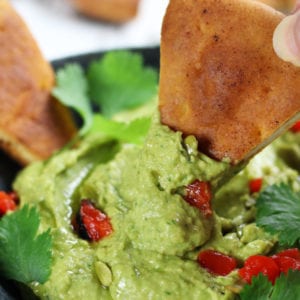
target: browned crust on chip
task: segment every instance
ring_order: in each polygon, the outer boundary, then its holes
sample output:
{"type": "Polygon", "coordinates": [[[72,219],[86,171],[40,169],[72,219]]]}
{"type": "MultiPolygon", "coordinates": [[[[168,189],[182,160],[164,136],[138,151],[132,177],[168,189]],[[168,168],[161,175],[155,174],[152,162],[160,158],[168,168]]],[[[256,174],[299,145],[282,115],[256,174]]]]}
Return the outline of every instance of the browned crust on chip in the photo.
{"type": "Polygon", "coordinates": [[[159,104],[162,122],[174,129],[181,131],[185,134],[193,134],[199,139],[199,146],[202,151],[212,157],[220,160],[229,157],[233,163],[241,160],[260,143],[270,138],[276,130],[300,110],[300,69],[279,59],[273,51],[272,42],[273,31],[284,15],[265,5],[255,1],[242,0],[238,1],[222,0],[171,0],[165,16],[162,29],[159,104]]]}
{"type": "Polygon", "coordinates": [[[139,0],[70,0],[75,6],[78,11],[90,17],[110,22],[121,23],[128,21],[136,16],[138,9],[139,0]]]}
{"type": "Polygon", "coordinates": [[[0,43],[1,47],[0,52],[0,146],[21,163],[26,164],[35,160],[46,158],[66,143],[75,133],[76,129],[70,114],[68,110],[61,105],[49,95],[54,83],[54,74],[52,69],[48,62],[44,59],[36,43],[30,33],[27,27],[8,2],[4,0],[0,0],[0,43]]]}
{"type": "Polygon", "coordinates": [[[286,13],[292,11],[296,4],[296,0],[256,0],[264,3],[270,6],[271,6],[276,9],[286,13]]]}

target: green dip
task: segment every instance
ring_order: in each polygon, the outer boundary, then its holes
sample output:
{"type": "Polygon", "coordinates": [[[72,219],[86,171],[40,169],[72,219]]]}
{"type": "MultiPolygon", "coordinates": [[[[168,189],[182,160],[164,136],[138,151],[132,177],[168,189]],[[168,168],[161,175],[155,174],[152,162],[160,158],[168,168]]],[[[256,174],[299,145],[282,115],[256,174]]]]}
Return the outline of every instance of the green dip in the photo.
{"type": "Polygon", "coordinates": [[[198,152],[196,139],[191,136],[184,139],[180,132],[174,132],[159,123],[158,119],[155,115],[148,136],[143,146],[122,144],[99,134],[90,135],[74,149],[61,151],[47,161],[35,163],[24,170],[15,181],[14,187],[21,197],[22,204],[28,203],[36,205],[41,217],[41,232],[50,226],[53,238],[53,263],[51,277],[45,284],[32,283],[31,287],[37,295],[44,299],[140,299],[204,300],[213,299],[234,299],[236,295],[233,291],[238,278],[237,272],[233,271],[228,276],[213,276],[197,264],[197,254],[204,249],[213,249],[235,257],[241,264],[249,255],[269,253],[276,243],[276,238],[266,233],[254,225],[255,211],[254,205],[256,195],[249,195],[248,183],[251,178],[264,177],[264,184],[287,182],[297,185],[298,172],[290,167],[300,165],[300,152],[294,146],[299,135],[288,133],[254,158],[246,168],[220,189],[220,181],[227,177],[231,168],[229,162],[217,162],[198,152]],[[80,201],[87,198],[93,200],[100,209],[110,218],[113,228],[113,233],[98,242],[89,242],[79,238],[72,228],[71,219],[78,209],[80,201]],[[196,179],[210,181],[215,195],[213,202],[214,213],[210,218],[204,217],[200,211],[182,199],[184,188],[196,179]]]}

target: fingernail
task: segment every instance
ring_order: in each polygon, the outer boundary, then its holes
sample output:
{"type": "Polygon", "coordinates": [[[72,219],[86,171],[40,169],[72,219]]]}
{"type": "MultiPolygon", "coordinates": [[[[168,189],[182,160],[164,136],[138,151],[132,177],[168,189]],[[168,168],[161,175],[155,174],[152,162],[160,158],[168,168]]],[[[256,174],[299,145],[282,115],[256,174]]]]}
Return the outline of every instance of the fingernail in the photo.
{"type": "Polygon", "coordinates": [[[276,53],[279,57],[285,61],[293,63],[295,65],[300,67],[300,10],[296,14],[285,17],[277,27],[274,32],[273,39],[273,47],[276,53]]]}
{"type": "Polygon", "coordinates": [[[298,54],[298,58],[300,55],[300,11],[298,11],[296,15],[296,20],[294,26],[294,36],[295,40],[296,50],[298,54]]]}

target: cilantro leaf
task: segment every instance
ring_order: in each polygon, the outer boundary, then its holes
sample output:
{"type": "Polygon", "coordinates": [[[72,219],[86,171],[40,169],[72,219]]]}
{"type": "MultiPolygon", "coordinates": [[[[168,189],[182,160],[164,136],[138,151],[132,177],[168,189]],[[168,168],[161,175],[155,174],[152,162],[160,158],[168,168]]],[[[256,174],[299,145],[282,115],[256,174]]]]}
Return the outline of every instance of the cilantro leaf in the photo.
{"type": "Polygon", "coordinates": [[[298,271],[290,270],[286,276],[283,272],[281,275],[276,281],[272,295],[271,300],[279,300],[286,299],[291,300],[295,299],[296,300],[300,299],[300,271],[298,271]]]}
{"type": "Polygon", "coordinates": [[[274,287],[269,281],[266,276],[264,276],[261,274],[255,277],[253,277],[251,285],[245,285],[240,295],[241,300],[253,300],[251,299],[260,300],[280,300],[285,299],[292,300],[296,300],[300,299],[300,271],[296,271],[290,270],[287,275],[283,273],[276,279],[274,287]]]}
{"type": "Polygon", "coordinates": [[[83,120],[83,126],[80,131],[81,135],[82,134],[86,133],[89,129],[92,123],[93,113],[91,108],[89,99],[88,94],[88,84],[83,70],[81,66],[77,64],[70,64],[61,69],[57,72],[56,79],[56,87],[52,90],[52,94],[65,105],[71,107],[79,113],[83,120]]]}
{"type": "Polygon", "coordinates": [[[51,254],[52,240],[49,230],[41,234],[37,235],[38,228],[40,223],[38,212],[35,208],[30,208],[27,204],[24,207],[10,214],[4,216],[0,221],[0,274],[8,279],[13,279],[27,284],[31,282],[36,281],[43,284],[49,277],[51,272],[51,265],[52,261],[51,254]]]}
{"type": "Polygon", "coordinates": [[[144,140],[150,126],[150,118],[145,118],[147,117],[136,119],[128,123],[120,122],[104,118],[101,114],[95,114],[94,119],[93,126],[90,132],[102,132],[108,136],[116,139],[123,142],[127,142],[137,144],[141,144],[144,140]]]}
{"type": "Polygon", "coordinates": [[[240,295],[241,300],[248,300],[252,299],[259,300],[264,300],[269,299],[269,297],[272,291],[272,284],[268,279],[267,277],[262,274],[259,274],[259,275],[252,278],[252,282],[251,285],[247,284],[244,287],[240,295]]]}
{"type": "Polygon", "coordinates": [[[263,228],[268,232],[272,234],[277,234],[279,239],[280,244],[292,246],[300,239],[300,195],[292,191],[291,187],[285,184],[281,184],[279,185],[274,185],[270,186],[260,193],[256,205],[257,209],[256,220],[257,225],[263,228]]]}
{"type": "Polygon", "coordinates": [[[141,55],[132,53],[128,51],[115,51],[108,53],[101,59],[92,63],[89,67],[87,74],[92,101],[101,107],[101,111],[103,115],[109,118],[115,114],[123,110],[135,108],[145,103],[152,98],[157,92],[157,86],[158,76],[157,71],[152,68],[143,67],[143,60],[141,55]]]}

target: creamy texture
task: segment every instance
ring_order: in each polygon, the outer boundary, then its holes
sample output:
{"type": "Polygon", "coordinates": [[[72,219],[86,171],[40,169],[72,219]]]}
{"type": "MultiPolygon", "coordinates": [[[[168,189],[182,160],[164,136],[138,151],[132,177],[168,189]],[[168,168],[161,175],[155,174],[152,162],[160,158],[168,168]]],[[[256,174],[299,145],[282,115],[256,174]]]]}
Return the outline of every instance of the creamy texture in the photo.
{"type": "Polygon", "coordinates": [[[35,163],[23,171],[16,180],[14,187],[21,197],[22,204],[29,203],[37,205],[41,216],[41,230],[46,230],[50,225],[53,238],[53,262],[51,278],[44,284],[32,284],[35,293],[43,299],[183,299],[234,299],[235,295],[231,288],[238,278],[236,270],[227,276],[213,276],[199,266],[196,260],[199,251],[203,249],[214,249],[237,258],[239,262],[254,254],[267,254],[276,243],[276,238],[265,233],[253,223],[255,215],[255,196],[249,194],[248,183],[250,178],[263,177],[265,184],[284,181],[290,182],[298,189],[298,172],[288,166],[300,165],[300,155],[298,147],[292,149],[298,135],[289,133],[269,147],[251,161],[247,167],[219,190],[220,179],[226,177],[231,169],[227,162],[216,162],[198,152],[197,141],[191,136],[184,139],[179,132],[174,132],[159,123],[155,117],[144,146],[125,145],[99,135],[89,136],[74,150],[63,151],[44,162],[35,163]],[[72,215],[78,210],[80,199],[88,198],[94,201],[98,207],[110,217],[114,231],[111,235],[96,243],[91,243],[81,239],[73,232],[71,224],[72,215]],[[213,202],[214,213],[212,217],[204,217],[200,211],[183,200],[184,187],[195,180],[210,181],[215,195],[213,202]],[[293,154],[293,162],[287,162],[293,154]]]}

